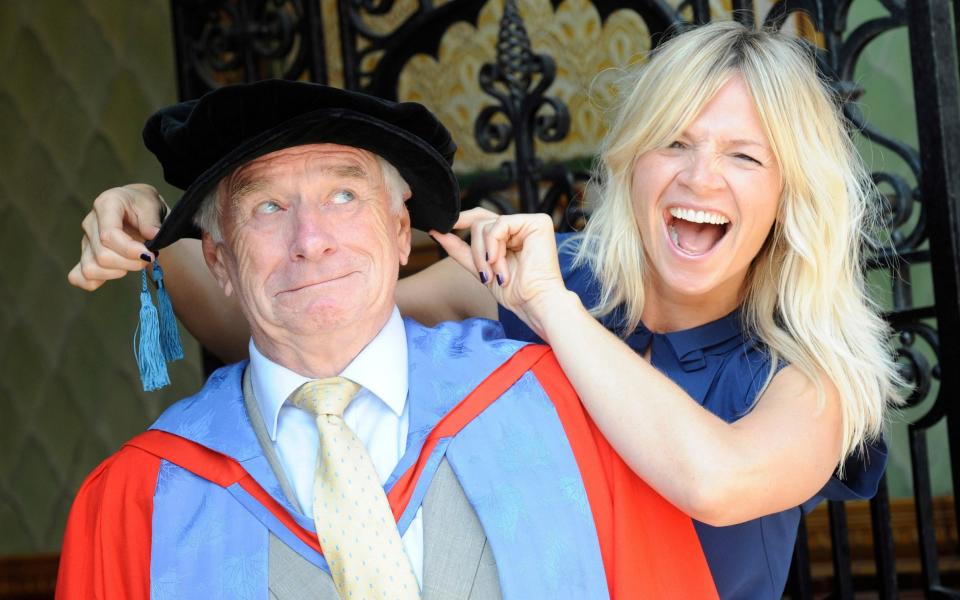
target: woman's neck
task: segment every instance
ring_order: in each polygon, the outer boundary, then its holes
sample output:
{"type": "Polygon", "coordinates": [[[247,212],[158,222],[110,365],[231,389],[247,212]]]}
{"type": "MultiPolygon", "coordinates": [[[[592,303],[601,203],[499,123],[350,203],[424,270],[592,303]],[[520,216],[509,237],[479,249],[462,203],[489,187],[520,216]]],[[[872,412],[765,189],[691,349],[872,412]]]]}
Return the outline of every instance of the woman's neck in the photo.
{"type": "Polygon", "coordinates": [[[717,290],[706,295],[693,297],[674,294],[660,289],[654,284],[648,284],[645,288],[645,298],[641,319],[645,327],[654,332],[661,333],[679,331],[694,328],[717,320],[731,313],[740,305],[742,298],[741,293],[731,294],[717,290]]]}

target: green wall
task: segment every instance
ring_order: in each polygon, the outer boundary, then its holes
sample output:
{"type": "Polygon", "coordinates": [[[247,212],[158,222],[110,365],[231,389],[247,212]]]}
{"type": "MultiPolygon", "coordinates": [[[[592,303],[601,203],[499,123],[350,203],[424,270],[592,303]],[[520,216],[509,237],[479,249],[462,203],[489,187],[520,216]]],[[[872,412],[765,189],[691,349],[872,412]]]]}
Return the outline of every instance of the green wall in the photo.
{"type": "Polygon", "coordinates": [[[153,109],[176,100],[168,0],[5,0],[0,5],[0,131],[3,137],[0,165],[0,416],[0,555],[57,551],[70,501],[84,476],[127,438],[144,428],[169,402],[197,387],[201,378],[194,344],[187,340],[189,358],[173,367],[174,389],[149,395],[140,392],[131,341],[139,303],[135,278],[108,286],[95,295],[69,287],[65,276],[79,256],[80,222],[98,191],[130,181],[161,181],[159,169],[140,141],[140,126],[153,109]]]}

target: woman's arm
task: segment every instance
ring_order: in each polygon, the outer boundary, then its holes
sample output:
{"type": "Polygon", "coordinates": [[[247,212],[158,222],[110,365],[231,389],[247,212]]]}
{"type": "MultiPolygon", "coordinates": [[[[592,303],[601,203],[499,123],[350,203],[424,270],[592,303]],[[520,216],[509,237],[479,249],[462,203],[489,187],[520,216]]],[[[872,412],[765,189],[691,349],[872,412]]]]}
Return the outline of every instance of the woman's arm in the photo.
{"type": "Polygon", "coordinates": [[[482,317],[490,319],[498,319],[498,308],[496,300],[486,291],[478,276],[468,272],[450,258],[445,258],[423,270],[398,282],[396,293],[396,301],[401,313],[429,326],[445,321],[457,321],[472,317],[482,317]]]}
{"type": "MultiPolygon", "coordinates": [[[[153,258],[143,242],[153,238],[159,230],[163,201],[155,188],[146,184],[131,184],[108,190],[99,195],[82,223],[81,258],[68,275],[68,281],[74,286],[90,291],[96,290],[107,281],[120,278],[130,271],[138,271],[148,266],[153,258]]],[[[179,319],[198,341],[225,362],[234,362],[247,356],[248,329],[237,301],[224,295],[205,264],[198,240],[184,239],[166,248],[156,257],[165,272],[164,281],[179,319]]]]}
{"type": "Polygon", "coordinates": [[[749,414],[730,425],[704,408],[597,322],[570,291],[565,298],[543,298],[544,310],[530,307],[544,329],[544,336],[594,421],[631,468],[661,494],[696,519],[712,525],[731,525],[796,506],[819,492],[837,466],[841,439],[840,410],[835,388],[825,378],[826,403],[819,407],[815,385],[791,366],[778,373],[749,414]]]}
{"type": "Polygon", "coordinates": [[[161,251],[158,259],[165,272],[164,282],[179,320],[201,345],[227,364],[248,358],[249,327],[235,296],[226,296],[210,272],[203,257],[200,240],[182,239],[161,251]]]}
{"type": "Polygon", "coordinates": [[[494,219],[490,213],[466,212],[457,227],[471,226],[475,230],[472,250],[453,236],[434,235],[454,258],[467,269],[490,268],[504,278],[504,284],[490,286],[495,298],[513,311],[553,347],[558,360],[594,421],[632,469],[667,499],[698,520],[714,525],[730,525],[799,505],[820,490],[837,466],[841,441],[840,412],[835,388],[825,379],[826,402],[820,407],[814,384],[788,366],[777,375],[749,414],[730,425],[700,406],[681,389],[603,327],[585,309],[576,295],[564,289],[557,262],[551,221],[540,216],[519,215],[494,219]],[[490,260],[478,263],[476,257],[487,254],[490,260]]]}

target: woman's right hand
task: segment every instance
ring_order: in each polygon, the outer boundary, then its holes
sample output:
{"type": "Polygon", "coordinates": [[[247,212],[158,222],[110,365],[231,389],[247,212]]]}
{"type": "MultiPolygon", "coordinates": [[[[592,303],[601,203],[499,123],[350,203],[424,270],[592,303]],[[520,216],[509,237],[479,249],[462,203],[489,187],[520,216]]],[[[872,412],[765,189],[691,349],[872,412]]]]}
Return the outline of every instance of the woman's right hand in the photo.
{"type": "Polygon", "coordinates": [[[545,319],[559,314],[557,309],[563,297],[580,307],[579,299],[566,289],[559,266],[553,223],[549,216],[542,214],[497,215],[480,207],[463,211],[453,229],[471,231],[471,241],[469,245],[453,233],[443,234],[433,231],[431,235],[457,263],[480,279],[498,302],[516,315],[543,339],[549,341],[545,319]]]}
{"type": "Polygon", "coordinates": [[[96,199],[91,210],[82,221],[83,236],[81,242],[81,255],[79,261],[68,274],[69,283],[84,290],[93,291],[109,280],[121,278],[128,272],[141,270],[155,259],[143,243],[154,237],[159,230],[162,215],[168,210],[162,198],[155,188],[147,184],[130,184],[104,191],[96,199]]]}

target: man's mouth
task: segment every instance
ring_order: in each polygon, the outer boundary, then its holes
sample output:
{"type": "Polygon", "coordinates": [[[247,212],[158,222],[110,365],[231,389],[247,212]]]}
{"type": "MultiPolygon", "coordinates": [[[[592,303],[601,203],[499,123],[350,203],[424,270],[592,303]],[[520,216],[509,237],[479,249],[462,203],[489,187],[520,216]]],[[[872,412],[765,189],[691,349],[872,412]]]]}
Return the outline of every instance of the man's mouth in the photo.
{"type": "Polygon", "coordinates": [[[327,285],[336,284],[353,273],[347,273],[342,275],[330,277],[319,280],[300,283],[288,289],[283,290],[276,295],[280,295],[302,291],[312,288],[321,288],[327,285]]]}
{"type": "Polygon", "coordinates": [[[679,207],[672,207],[665,218],[669,236],[675,247],[686,255],[697,256],[710,252],[724,236],[728,231],[730,222],[728,218],[718,213],[679,207]]]}

